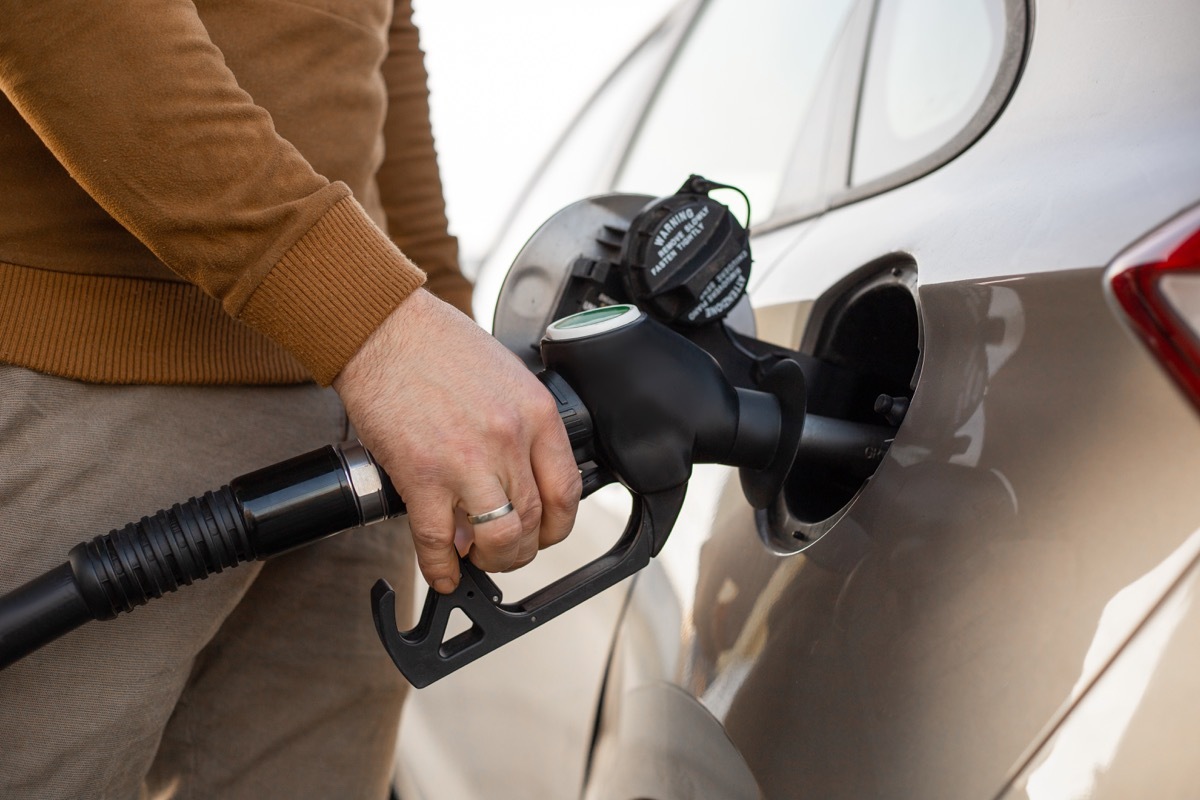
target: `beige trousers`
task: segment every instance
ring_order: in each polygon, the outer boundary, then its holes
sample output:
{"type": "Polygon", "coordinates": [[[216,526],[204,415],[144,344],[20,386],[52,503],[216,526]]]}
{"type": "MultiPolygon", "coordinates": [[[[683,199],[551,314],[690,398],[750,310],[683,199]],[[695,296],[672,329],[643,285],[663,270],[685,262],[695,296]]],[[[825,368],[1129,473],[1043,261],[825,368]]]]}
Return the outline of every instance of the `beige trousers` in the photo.
{"type": "MultiPolygon", "coordinates": [[[[0,672],[0,798],[386,798],[405,683],[376,639],[368,593],[375,579],[385,576],[397,589],[398,603],[412,600],[413,561],[407,527],[390,522],[335,537],[271,560],[225,571],[108,622],[92,622],[0,672]]],[[[6,592],[62,562],[71,546],[257,468],[348,437],[346,415],[334,393],[311,386],[274,388],[122,387],[86,385],[0,364],[0,592],[6,592]]]]}

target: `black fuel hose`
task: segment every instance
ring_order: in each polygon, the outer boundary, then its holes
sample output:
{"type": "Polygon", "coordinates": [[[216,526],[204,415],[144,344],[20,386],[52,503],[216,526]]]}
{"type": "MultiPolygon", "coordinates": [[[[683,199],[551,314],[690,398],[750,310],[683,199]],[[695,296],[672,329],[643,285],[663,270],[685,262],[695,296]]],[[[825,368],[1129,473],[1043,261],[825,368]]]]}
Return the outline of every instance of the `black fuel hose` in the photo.
{"type": "Polygon", "coordinates": [[[191,583],[240,564],[266,558],[350,528],[404,513],[404,503],[361,446],[356,444],[328,446],[231,480],[228,485],[72,547],[66,562],[0,598],[0,669],[91,620],[108,620],[191,583]]]}

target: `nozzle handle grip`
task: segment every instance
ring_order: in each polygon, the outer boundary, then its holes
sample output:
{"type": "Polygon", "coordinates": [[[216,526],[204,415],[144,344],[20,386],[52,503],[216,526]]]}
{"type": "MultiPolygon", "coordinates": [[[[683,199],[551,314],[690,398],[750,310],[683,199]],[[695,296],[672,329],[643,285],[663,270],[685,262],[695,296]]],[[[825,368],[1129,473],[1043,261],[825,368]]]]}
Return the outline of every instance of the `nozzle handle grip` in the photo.
{"type": "Polygon", "coordinates": [[[418,624],[408,631],[397,630],[394,591],[384,579],[377,582],[372,591],[373,615],[378,634],[393,662],[415,688],[424,687],[525,634],[631,576],[649,563],[657,541],[670,531],[682,505],[687,484],[650,496],[634,495],[632,514],[622,535],[608,552],[518,602],[506,603],[494,581],[468,560],[463,558],[460,583],[452,593],[445,595],[429,590],[418,624]],[[458,608],[472,623],[469,629],[454,636],[446,636],[450,615],[458,608]]]}
{"type": "Polygon", "coordinates": [[[564,378],[552,370],[544,370],[537,375],[555,400],[560,418],[567,432],[576,463],[583,464],[592,460],[595,456],[593,449],[594,424],[590,413],[580,397],[564,378]]]}

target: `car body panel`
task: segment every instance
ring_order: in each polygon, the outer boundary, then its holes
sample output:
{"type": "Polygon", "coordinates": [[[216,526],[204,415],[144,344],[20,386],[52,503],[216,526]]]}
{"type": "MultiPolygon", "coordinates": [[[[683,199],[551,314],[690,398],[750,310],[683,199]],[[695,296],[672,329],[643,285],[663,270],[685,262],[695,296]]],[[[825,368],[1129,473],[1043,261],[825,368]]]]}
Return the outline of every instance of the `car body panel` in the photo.
{"type": "MultiPolygon", "coordinates": [[[[622,747],[618,732],[643,686],[668,682],[686,691],[720,723],[713,740],[743,757],[765,797],[993,797],[1046,725],[1071,706],[1088,669],[1107,662],[1167,589],[1109,627],[1105,646],[1092,639],[1112,599],[1171,555],[1200,524],[1200,511],[1189,491],[1200,466],[1200,424],[1157,365],[1126,333],[1102,297],[1102,269],[1120,250],[1200,196],[1200,53],[1184,43],[1200,25],[1200,6],[1037,5],[1030,59],[1006,110],[981,139],[959,157],[915,182],[810,219],[803,238],[752,287],[759,336],[796,347],[814,301],[854,270],[894,252],[917,262],[923,341],[921,376],[911,409],[881,469],[829,535],[802,553],[781,557],[763,543],[756,518],[727,471],[723,487],[705,484],[701,527],[676,531],[653,569],[695,576],[694,592],[677,598],[679,633],[661,632],[654,639],[678,642],[678,656],[612,668],[588,800],[642,796],[605,791],[622,747]]],[[[638,597],[657,582],[645,575],[635,590],[615,653],[624,662],[639,662],[651,648],[628,639],[652,627],[639,616],[671,604],[638,597]]],[[[687,797],[646,785],[646,798],[687,797]]]]}
{"type": "MultiPolygon", "coordinates": [[[[1172,553],[1200,521],[1187,492],[1200,465],[1200,425],[1173,388],[1106,310],[1097,270],[1082,270],[996,285],[959,283],[921,289],[927,341],[922,381],[896,442],[871,484],[829,535],[802,553],[780,557],[763,544],[755,517],[729,479],[707,537],[692,529],[684,537],[700,544],[694,597],[677,599],[681,646],[677,659],[655,658],[663,673],[644,664],[614,670],[607,696],[640,688],[629,680],[673,681],[704,705],[748,764],[766,797],[792,797],[798,786],[818,797],[975,797],[995,794],[1013,763],[1058,709],[1069,702],[1085,661],[1105,658],[1090,648],[1097,621],[1112,598],[1172,553]],[[999,343],[1013,326],[1022,331],[1009,353],[967,334],[992,318],[999,343]],[[1086,506],[1063,501],[1080,494],[1090,498],[1086,506]]],[[[639,600],[639,582],[622,633],[647,627],[636,614],[658,615],[666,602],[639,600]]],[[[617,655],[635,660],[649,648],[622,643],[617,655]]],[[[1140,617],[1131,615],[1122,634],[1131,634],[1140,617]]]]}
{"type": "Polygon", "coordinates": [[[1200,733],[1193,712],[1200,698],[1200,672],[1195,668],[1196,653],[1200,652],[1200,560],[1200,534],[1198,530],[1164,561],[1116,595],[1105,608],[1095,632],[1093,649],[1088,650],[1091,669],[1080,675],[1074,702],[1050,728],[1047,737],[1027,761],[1010,790],[1004,793],[1002,800],[1102,800],[1142,796],[1152,787],[1155,798],[1195,797],[1198,771],[1194,755],[1200,751],[1200,733]],[[1123,645],[1112,662],[1103,662],[1115,638],[1119,639],[1129,618],[1141,615],[1148,603],[1154,603],[1154,612],[1123,645]]]}
{"type": "Polygon", "coordinates": [[[659,682],[635,688],[628,699],[628,709],[616,717],[621,733],[609,739],[618,749],[613,752],[601,751],[595,756],[604,766],[596,770],[596,779],[590,782],[585,797],[668,798],[720,798],[724,800],[758,800],[761,796],[751,771],[723,732],[720,723],[684,692],[669,682],[659,682]]]}

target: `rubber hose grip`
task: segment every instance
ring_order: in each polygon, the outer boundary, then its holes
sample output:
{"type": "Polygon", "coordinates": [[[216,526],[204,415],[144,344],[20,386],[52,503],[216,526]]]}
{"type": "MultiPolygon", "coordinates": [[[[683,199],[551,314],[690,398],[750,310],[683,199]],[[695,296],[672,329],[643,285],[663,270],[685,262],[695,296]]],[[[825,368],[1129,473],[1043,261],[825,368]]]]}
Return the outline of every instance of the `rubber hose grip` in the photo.
{"type": "Polygon", "coordinates": [[[72,548],[67,559],[84,600],[96,620],[110,619],[193,582],[257,558],[240,509],[229,487],[193,498],[72,548]]]}

